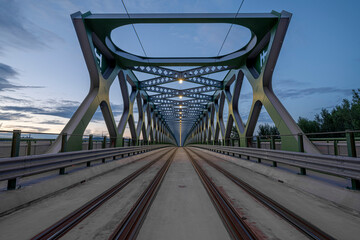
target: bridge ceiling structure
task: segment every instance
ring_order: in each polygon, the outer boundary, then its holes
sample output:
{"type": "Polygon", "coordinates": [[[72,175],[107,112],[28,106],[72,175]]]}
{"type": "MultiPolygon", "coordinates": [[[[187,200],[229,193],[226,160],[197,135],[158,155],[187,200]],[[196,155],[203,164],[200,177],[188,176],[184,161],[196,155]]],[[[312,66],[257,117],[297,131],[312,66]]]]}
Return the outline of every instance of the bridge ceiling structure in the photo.
{"type": "MultiPolygon", "coordinates": [[[[269,13],[232,14],[97,14],[77,12],[71,15],[90,76],[90,92],[62,132],[69,134],[68,140],[74,149],[78,149],[77,140],[84,132],[98,106],[101,108],[113,145],[118,147],[122,144],[125,127],[129,126],[132,138],[136,141],[142,136],[145,141],[168,142],[179,145],[183,145],[194,142],[205,142],[229,139],[231,128],[235,125],[240,135],[245,137],[252,136],[262,107],[265,107],[281,134],[289,135],[283,147],[292,150],[297,149],[297,134],[302,132],[274,94],[272,88],[272,74],[292,15],[284,10],[280,13],[273,11],[269,13]],[[152,57],[135,55],[118,47],[111,38],[111,32],[119,27],[131,24],[162,24],[165,23],[223,23],[241,25],[251,31],[251,37],[247,44],[238,50],[228,54],[211,57],[152,57]],[[109,90],[115,78],[118,78],[124,102],[124,111],[119,124],[115,123],[109,100],[109,90]],[[253,103],[246,123],[241,119],[238,109],[239,97],[245,74],[253,89],[253,103]],[[195,83],[196,87],[180,89],[166,87],[166,84],[178,81],[195,83]],[[153,77],[140,81],[136,76],[135,72],[150,73],[153,77]],[[136,100],[140,116],[135,127],[133,108],[136,100]],[[207,75],[221,72],[226,74],[224,79],[211,78],[207,75]],[[228,105],[229,114],[227,125],[224,124],[224,104],[228,105]],[[181,71],[177,68],[185,66],[186,70],[181,71]],[[131,86],[129,91],[127,84],[131,86]]],[[[308,153],[317,151],[306,138],[303,145],[308,153]]],[[[60,147],[60,138],[50,151],[55,153],[60,147]]]]}

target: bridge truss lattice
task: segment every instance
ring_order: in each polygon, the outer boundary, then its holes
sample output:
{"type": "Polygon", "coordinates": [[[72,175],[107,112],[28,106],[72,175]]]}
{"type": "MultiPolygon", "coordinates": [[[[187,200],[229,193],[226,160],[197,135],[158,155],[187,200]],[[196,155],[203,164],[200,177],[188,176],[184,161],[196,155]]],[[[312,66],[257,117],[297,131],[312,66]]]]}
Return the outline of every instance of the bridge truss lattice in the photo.
{"type": "MultiPolygon", "coordinates": [[[[63,133],[67,133],[69,150],[80,150],[81,138],[92,117],[100,106],[113,146],[122,146],[124,132],[127,124],[135,144],[141,136],[145,142],[166,142],[178,145],[184,145],[195,142],[213,142],[229,139],[232,127],[235,126],[242,138],[252,137],[262,106],[266,109],[282,136],[282,149],[298,150],[297,135],[302,133],[296,123],[275,95],[272,88],[272,76],[291,17],[290,13],[284,11],[280,13],[274,11],[270,13],[252,14],[230,14],[98,14],[76,12],[71,16],[90,76],[90,91],[78,109],[63,130],[63,133]],[[111,31],[121,26],[141,23],[221,23],[238,24],[251,30],[251,39],[244,47],[232,53],[215,57],[169,58],[158,58],[134,55],[119,48],[111,39],[111,31]],[[109,90],[116,77],[120,84],[124,109],[119,124],[115,122],[109,99],[109,90]],[[242,84],[246,78],[253,90],[253,100],[248,119],[245,123],[239,113],[239,100],[242,84]],[[197,87],[178,89],[167,87],[163,84],[179,81],[195,83],[197,87]],[[139,80],[133,72],[140,72],[157,76],[144,80],[139,80]],[[214,79],[207,77],[207,75],[226,71],[225,79],[214,79]],[[224,104],[228,105],[228,122],[224,123],[224,104]],[[134,104],[138,107],[138,121],[134,120],[134,104]],[[185,66],[187,70],[179,71],[173,67],[185,66]]],[[[318,152],[305,136],[304,147],[306,152],[318,152]]],[[[60,137],[50,151],[59,152],[61,145],[60,137]]],[[[243,141],[240,146],[248,146],[248,141],[243,141]]]]}

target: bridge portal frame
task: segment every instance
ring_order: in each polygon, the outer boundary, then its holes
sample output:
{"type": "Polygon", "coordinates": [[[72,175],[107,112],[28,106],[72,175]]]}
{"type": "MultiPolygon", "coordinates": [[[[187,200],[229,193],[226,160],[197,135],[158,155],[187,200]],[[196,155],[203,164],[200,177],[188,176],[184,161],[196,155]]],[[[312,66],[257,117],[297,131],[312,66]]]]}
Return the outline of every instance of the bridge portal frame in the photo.
{"type": "MultiPolygon", "coordinates": [[[[242,137],[252,137],[262,106],[264,106],[283,138],[282,150],[298,151],[298,135],[303,133],[278,99],[272,89],[272,77],[275,66],[292,14],[284,11],[278,13],[274,11],[270,13],[254,14],[238,14],[234,19],[234,14],[133,14],[129,16],[125,14],[97,14],[76,12],[71,16],[90,76],[90,91],[61,133],[68,133],[68,151],[81,149],[81,140],[85,130],[99,106],[100,106],[110,137],[112,146],[122,146],[125,127],[129,125],[131,135],[136,144],[141,134],[146,141],[167,142],[179,145],[183,145],[194,142],[204,142],[218,141],[220,137],[224,140],[229,139],[233,123],[242,137]],[[121,26],[139,23],[222,23],[237,24],[248,28],[251,32],[251,39],[244,47],[232,53],[216,57],[186,58],[155,58],[135,55],[122,50],[113,43],[111,37],[111,30],[121,26]],[[168,124],[168,118],[156,106],[155,101],[176,105],[180,103],[161,99],[176,96],[179,92],[169,89],[159,88],[161,94],[154,96],[147,96],[146,87],[156,86],[179,79],[183,77],[184,81],[200,83],[204,86],[216,86],[216,92],[211,98],[198,93],[199,89],[180,92],[201,101],[189,101],[189,104],[196,104],[201,105],[192,116],[193,123],[191,128],[185,129],[188,133],[180,144],[168,124]],[[237,107],[244,75],[250,83],[253,89],[253,102],[246,125],[241,118],[237,107]],[[124,103],[124,109],[120,122],[116,125],[110,104],[109,95],[109,89],[117,76],[119,81],[124,103]],[[162,79],[159,85],[159,79],[151,79],[139,82],[132,70],[159,75],[162,79]],[[230,70],[223,81],[203,78],[202,75],[225,70],[230,70]],[[161,66],[202,66],[186,71],[171,71],[161,66]],[[135,127],[133,107],[137,100],[139,115],[138,123],[135,127]],[[225,127],[223,112],[225,103],[229,107],[228,121],[225,127]],[[235,85],[233,92],[229,92],[231,84],[235,85]],[[131,85],[131,92],[128,91],[127,82],[131,85]],[[161,91],[170,92],[163,97],[161,91]],[[147,123],[143,122],[147,114],[147,123]]],[[[318,152],[309,140],[304,136],[304,148],[306,152],[314,153],[318,152]]],[[[48,152],[58,152],[61,148],[60,136],[48,152]]],[[[248,142],[242,142],[240,146],[248,146],[248,142]]]]}

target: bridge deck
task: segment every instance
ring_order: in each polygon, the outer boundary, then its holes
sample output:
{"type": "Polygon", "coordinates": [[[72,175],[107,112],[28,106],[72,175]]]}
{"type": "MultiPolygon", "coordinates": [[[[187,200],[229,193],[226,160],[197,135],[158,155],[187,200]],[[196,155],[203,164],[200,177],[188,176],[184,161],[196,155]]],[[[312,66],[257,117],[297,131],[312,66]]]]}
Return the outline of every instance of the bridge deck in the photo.
{"type": "MultiPolygon", "coordinates": [[[[303,233],[273,212],[217,170],[208,164],[206,160],[216,164],[286,208],[327,234],[337,239],[357,239],[360,233],[360,215],[358,211],[340,205],[325,199],[327,195],[320,192],[324,191],[339,194],[340,192],[349,193],[344,198],[351,196],[354,201],[360,202],[360,193],[344,189],[311,179],[306,180],[306,184],[311,186],[301,188],[293,182],[306,177],[297,175],[254,163],[242,161],[236,158],[208,151],[191,148],[167,148],[131,157],[127,160],[129,164],[123,165],[110,172],[33,203],[28,206],[9,214],[0,217],[0,228],[1,236],[7,239],[29,239],[39,233],[85,204],[135,171],[151,163],[151,165],[71,229],[65,231],[64,239],[107,239],[120,226],[136,202],[143,193],[160,170],[164,169],[164,174],[160,180],[161,185],[153,192],[154,199],[149,201],[149,205],[142,219],[137,220],[139,228],[134,227],[138,239],[231,239],[231,227],[226,222],[226,217],[220,217],[221,213],[216,206],[198,175],[194,167],[197,162],[209,177],[223,196],[231,205],[235,211],[258,239],[308,239],[303,233]],[[318,188],[318,195],[311,194],[314,190],[318,188]],[[162,167],[169,163],[168,169],[162,167]],[[141,160],[141,156],[148,156],[141,160]]],[[[16,195],[16,191],[0,192],[0,197],[7,195],[16,195]]],[[[82,171],[72,173],[67,176],[59,176],[63,179],[82,171]]],[[[37,188],[33,185],[27,188],[37,188]]]]}

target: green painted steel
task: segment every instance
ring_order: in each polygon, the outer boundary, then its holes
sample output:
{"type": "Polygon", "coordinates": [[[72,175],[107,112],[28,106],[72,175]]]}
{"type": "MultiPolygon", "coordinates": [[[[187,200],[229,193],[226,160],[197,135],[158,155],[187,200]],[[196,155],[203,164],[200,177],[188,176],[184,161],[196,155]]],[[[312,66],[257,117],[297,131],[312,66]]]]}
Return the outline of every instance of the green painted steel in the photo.
{"type": "MultiPolygon", "coordinates": [[[[183,146],[192,142],[229,144],[232,127],[235,126],[241,138],[240,145],[247,147],[252,142],[253,134],[261,109],[264,106],[282,136],[282,150],[298,151],[298,135],[303,133],[272,91],[272,75],[292,15],[284,10],[280,13],[274,11],[270,13],[238,14],[234,19],[234,14],[132,14],[97,14],[76,12],[71,16],[90,76],[90,86],[89,93],[61,133],[67,135],[66,151],[81,150],[83,134],[95,112],[100,106],[110,137],[111,147],[123,146],[126,126],[129,128],[133,145],[139,145],[141,137],[146,145],[150,142],[161,143],[167,142],[183,146]],[[168,58],[161,58],[141,56],[129,53],[119,48],[111,39],[111,32],[119,27],[131,24],[151,24],[201,23],[224,23],[241,25],[251,30],[251,38],[245,46],[234,52],[216,57],[168,58]],[[245,75],[253,90],[253,101],[247,122],[241,119],[239,111],[239,98],[245,75]],[[120,122],[116,123],[110,106],[109,91],[115,79],[118,79],[123,99],[124,109],[120,122]],[[168,88],[162,85],[177,81],[183,81],[199,84],[200,87],[181,89],[168,88]],[[139,81],[133,71],[156,75],[157,77],[139,81]],[[225,79],[211,79],[205,75],[219,72],[227,72],[225,79]],[[182,71],[175,70],[168,66],[193,66],[193,68],[182,71]],[[224,104],[228,105],[228,122],[224,123],[224,104]],[[134,120],[134,104],[137,104],[139,118],[134,120]],[[174,129],[182,124],[182,143],[180,143],[180,131],[174,129]],[[207,92],[215,92],[210,96],[207,92]],[[173,100],[177,96],[181,100],[173,100]],[[190,98],[182,101],[182,97],[190,98]]],[[[305,152],[319,152],[304,135],[303,143],[305,152]]],[[[61,148],[61,137],[59,137],[48,152],[59,152],[61,148]]]]}

